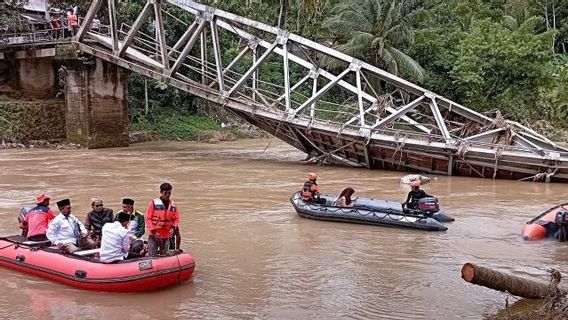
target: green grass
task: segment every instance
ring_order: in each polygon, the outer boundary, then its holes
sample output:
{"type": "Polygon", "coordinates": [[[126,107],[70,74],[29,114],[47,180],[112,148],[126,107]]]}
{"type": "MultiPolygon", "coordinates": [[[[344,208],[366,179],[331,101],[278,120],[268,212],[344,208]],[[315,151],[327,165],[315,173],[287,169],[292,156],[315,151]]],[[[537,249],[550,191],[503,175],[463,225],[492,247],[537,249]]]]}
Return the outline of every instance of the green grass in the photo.
{"type": "Polygon", "coordinates": [[[200,131],[220,130],[220,126],[212,120],[203,116],[181,115],[160,115],[154,120],[142,119],[136,123],[130,125],[132,131],[145,131],[150,132],[160,138],[167,139],[192,140],[196,140],[200,131]]]}

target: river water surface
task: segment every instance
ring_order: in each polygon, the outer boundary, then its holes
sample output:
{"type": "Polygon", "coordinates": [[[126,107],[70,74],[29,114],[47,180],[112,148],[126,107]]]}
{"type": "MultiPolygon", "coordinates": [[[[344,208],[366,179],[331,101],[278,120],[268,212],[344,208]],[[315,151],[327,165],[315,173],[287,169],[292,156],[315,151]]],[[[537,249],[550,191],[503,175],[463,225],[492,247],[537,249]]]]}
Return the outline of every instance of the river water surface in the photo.
{"type": "Polygon", "coordinates": [[[144,294],[114,294],[83,291],[6,269],[0,269],[0,319],[357,319],[482,319],[503,309],[508,295],[466,283],[460,277],[461,265],[469,261],[515,274],[546,278],[546,269],[551,266],[567,272],[568,246],[553,241],[523,242],[519,235],[522,224],[540,212],[560,202],[568,202],[568,188],[562,184],[541,184],[456,177],[439,177],[425,187],[426,191],[439,197],[442,207],[456,218],[447,232],[432,232],[309,220],[296,215],[289,201],[290,195],[302,185],[308,172],[317,171],[322,192],[337,194],[346,186],[352,186],[361,195],[404,201],[408,187],[399,180],[406,173],[337,167],[316,167],[302,163],[305,154],[274,140],[250,140],[214,145],[179,142],[155,142],[138,144],[122,149],[86,150],[17,150],[0,152],[0,234],[18,234],[16,218],[20,207],[31,203],[38,193],[47,192],[57,199],[71,197],[75,215],[82,219],[90,209],[90,197],[102,195],[106,206],[118,210],[121,196],[130,196],[137,200],[137,208],[143,211],[149,200],[157,196],[159,184],[167,180],[173,184],[173,198],[178,204],[181,214],[182,248],[196,257],[197,267],[192,281],[161,291],[144,294]]]}

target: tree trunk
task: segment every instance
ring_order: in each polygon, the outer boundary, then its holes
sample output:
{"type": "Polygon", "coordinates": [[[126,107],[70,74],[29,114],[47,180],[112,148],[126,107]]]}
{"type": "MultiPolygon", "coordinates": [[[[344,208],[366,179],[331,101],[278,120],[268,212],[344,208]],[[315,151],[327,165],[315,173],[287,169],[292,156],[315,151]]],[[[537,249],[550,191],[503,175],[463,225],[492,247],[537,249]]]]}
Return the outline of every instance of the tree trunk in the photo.
{"type": "Polygon", "coordinates": [[[507,292],[513,295],[527,298],[540,299],[545,297],[548,293],[549,289],[547,284],[521,277],[507,274],[484,267],[481,267],[471,263],[465,263],[462,268],[461,273],[464,280],[468,282],[496,290],[507,292]]]}

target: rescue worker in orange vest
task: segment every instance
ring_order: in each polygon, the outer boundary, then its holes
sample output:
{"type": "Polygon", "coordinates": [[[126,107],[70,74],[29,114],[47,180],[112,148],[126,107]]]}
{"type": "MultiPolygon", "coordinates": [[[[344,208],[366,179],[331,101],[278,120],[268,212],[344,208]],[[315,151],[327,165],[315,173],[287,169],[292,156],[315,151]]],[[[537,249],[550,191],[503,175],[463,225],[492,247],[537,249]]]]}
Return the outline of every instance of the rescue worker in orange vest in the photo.
{"type": "Polygon", "coordinates": [[[20,225],[20,228],[27,231],[26,235],[28,240],[35,241],[48,241],[46,234],[49,222],[55,218],[55,214],[49,207],[50,197],[43,193],[36,198],[36,206],[29,211],[20,225]]]}
{"type": "Polygon", "coordinates": [[[307,180],[300,191],[302,198],[305,202],[321,203],[325,203],[325,199],[320,198],[320,193],[319,188],[316,181],[318,177],[316,173],[310,173],[307,180]]]}
{"type": "Polygon", "coordinates": [[[167,183],[162,183],[160,186],[160,197],[153,200],[149,203],[146,214],[146,228],[149,232],[148,245],[148,256],[153,257],[160,255],[165,255],[168,249],[170,234],[173,228],[173,234],[177,237],[175,245],[178,252],[181,239],[178,226],[179,220],[179,214],[178,209],[174,202],[170,199],[172,190],[171,184],[167,183]]]}

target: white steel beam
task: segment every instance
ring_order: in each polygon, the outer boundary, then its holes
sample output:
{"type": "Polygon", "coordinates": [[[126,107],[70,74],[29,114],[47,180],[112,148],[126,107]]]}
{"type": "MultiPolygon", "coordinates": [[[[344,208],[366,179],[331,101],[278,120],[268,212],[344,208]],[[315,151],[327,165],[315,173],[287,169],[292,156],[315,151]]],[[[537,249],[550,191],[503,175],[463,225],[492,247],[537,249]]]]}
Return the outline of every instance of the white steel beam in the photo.
{"type": "Polygon", "coordinates": [[[178,57],[174,63],[174,64],[169,72],[169,76],[171,76],[177,72],[183,63],[186,57],[192,49],[203,31],[206,25],[206,20],[201,20],[197,28],[190,38],[178,57]]]}
{"type": "Polygon", "coordinates": [[[300,112],[308,106],[312,104],[316,101],[324,94],[341,80],[345,75],[351,71],[353,70],[350,66],[349,68],[345,69],[341,74],[337,76],[335,80],[328,83],[318,91],[314,94],[305,102],[297,108],[292,110],[294,115],[300,112]]]}
{"type": "Polygon", "coordinates": [[[222,95],[225,90],[223,76],[223,71],[219,40],[218,32],[217,27],[217,17],[213,17],[210,22],[210,26],[213,45],[214,54],[215,58],[217,75],[218,79],[217,79],[219,86],[219,90],[222,95]]]}
{"type": "MultiPolygon", "coordinates": [[[[164,66],[164,72],[168,72],[169,68],[169,58],[167,50],[167,45],[165,37],[165,32],[162,14],[161,10],[162,4],[162,0],[154,0],[154,10],[157,34],[158,36],[158,40],[160,47],[160,54],[162,62],[164,66]]],[[[109,1],[115,1],[111,0],[109,1]]]]}
{"type": "Polygon", "coordinates": [[[75,41],[79,41],[78,42],[82,41],[88,30],[90,30],[91,25],[92,21],[96,15],[101,6],[103,2],[103,0],[94,0],[91,5],[82,23],[79,28],[77,35],[75,37],[75,41]]]}
{"type": "Polygon", "coordinates": [[[117,54],[119,49],[118,44],[118,33],[117,18],[116,13],[115,0],[108,0],[108,11],[110,24],[111,38],[112,50],[113,54],[117,54]]]}
{"type": "Polygon", "coordinates": [[[253,64],[243,75],[231,89],[228,93],[228,96],[232,96],[233,93],[238,90],[251,75],[264,61],[273,51],[279,43],[279,39],[277,39],[262,55],[261,57],[256,60],[253,64]]]}
{"type": "Polygon", "coordinates": [[[151,13],[150,2],[146,2],[141,12],[137,18],[132,26],[123,42],[118,52],[118,57],[123,56],[126,50],[133,40],[137,32],[138,32],[142,25],[151,13]]]}
{"type": "Polygon", "coordinates": [[[371,127],[371,130],[377,128],[383,127],[399,118],[403,116],[409,111],[415,108],[422,103],[425,98],[425,96],[419,96],[418,98],[412,101],[408,104],[400,108],[394,113],[384,118],[375,124],[371,127]]]}
{"type": "Polygon", "coordinates": [[[180,38],[175,44],[170,51],[169,54],[170,58],[173,54],[173,53],[180,50],[184,44],[188,43],[187,42],[195,32],[199,24],[199,19],[197,19],[191,24],[180,38]]]}
{"type": "Polygon", "coordinates": [[[434,97],[431,100],[430,107],[433,114],[439,130],[446,141],[447,142],[451,141],[452,139],[444,120],[438,107],[434,97]]]}

